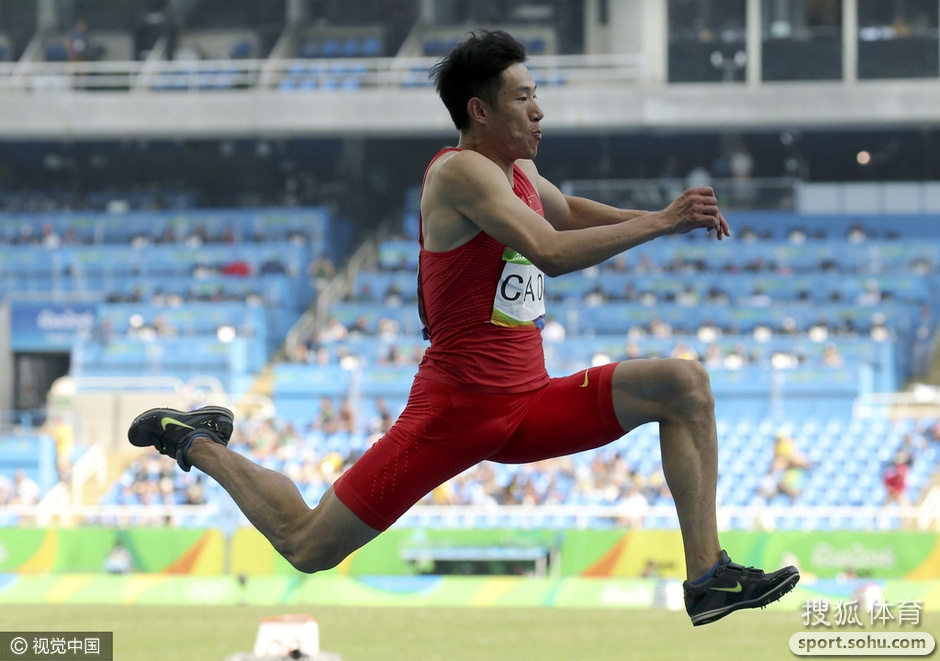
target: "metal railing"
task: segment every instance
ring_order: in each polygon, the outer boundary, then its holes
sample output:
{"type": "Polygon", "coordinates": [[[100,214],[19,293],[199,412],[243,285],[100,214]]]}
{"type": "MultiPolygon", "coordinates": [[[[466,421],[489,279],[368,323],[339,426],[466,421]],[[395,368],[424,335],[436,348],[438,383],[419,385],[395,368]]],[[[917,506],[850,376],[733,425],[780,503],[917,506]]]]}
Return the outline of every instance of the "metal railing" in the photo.
{"type": "MultiPolygon", "coordinates": [[[[622,208],[643,209],[658,209],[667,205],[688,187],[699,184],[684,178],[652,178],[648,179],[617,179],[573,180],[562,182],[561,189],[565,194],[584,197],[622,208]]],[[[719,202],[725,209],[772,210],[796,211],[797,205],[799,180],[794,178],[750,178],[745,180],[729,178],[713,178],[708,182],[718,193],[719,202]]]]}
{"type": "MultiPolygon", "coordinates": [[[[868,530],[912,530],[940,532],[940,488],[935,487],[919,506],[723,506],[718,509],[719,528],[724,529],[738,528],[761,530],[791,528],[796,520],[801,530],[850,528],[868,530]]],[[[600,522],[615,526],[644,528],[652,521],[674,520],[674,506],[651,506],[642,513],[620,506],[545,505],[533,506],[450,506],[416,505],[401,518],[397,526],[428,526],[432,520],[436,525],[458,528],[508,526],[521,528],[562,527],[581,529],[594,527],[600,522]]],[[[179,525],[186,521],[203,520],[209,523],[229,515],[228,510],[216,504],[202,505],[98,505],[64,504],[59,500],[39,505],[0,505],[0,517],[18,517],[20,525],[55,526],[73,526],[91,522],[118,525],[179,525]]]]}
{"type": "MultiPolygon", "coordinates": [[[[206,60],[167,61],[163,60],[74,62],[23,61],[10,63],[0,62],[0,92],[12,93],[128,91],[132,92],[176,91],[205,92],[224,90],[255,90],[276,89],[286,81],[295,81],[294,89],[391,89],[429,86],[427,72],[438,58],[418,57],[389,58],[282,59],[206,60]]],[[[533,57],[528,63],[538,83],[575,85],[604,83],[635,84],[644,79],[646,68],[644,58],[636,55],[558,55],[533,57]]]]}

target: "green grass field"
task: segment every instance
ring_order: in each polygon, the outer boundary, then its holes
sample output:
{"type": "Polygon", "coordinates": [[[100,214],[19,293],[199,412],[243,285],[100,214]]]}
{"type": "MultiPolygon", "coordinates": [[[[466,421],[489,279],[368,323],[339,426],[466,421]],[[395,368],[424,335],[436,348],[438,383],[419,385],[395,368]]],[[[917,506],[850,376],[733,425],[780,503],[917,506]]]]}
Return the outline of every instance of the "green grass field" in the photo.
{"type": "MultiPolygon", "coordinates": [[[[639,659],[698,661],[793,660],[787,644],[791,635],[804,630],[800,611],[751,611],[734,614],[712,625],[693,628],[684,613],[654,610],[547,608],[519,609],[497,608],[365,608],[317,607],[308,609],[249,606],[169,607],[73,605],[0,606],[0,628],[4,631],[114,631],[115,661],[220,661],[230,654],[251,651],[260,619],[277,614],[303,612],[314,616],[320,624],[321,650],[341,654],[343,661],[619,661],[639,659]]],[[[940,614],[925,614],[919,630],[935,634],[940,628],[940,614]]]]}

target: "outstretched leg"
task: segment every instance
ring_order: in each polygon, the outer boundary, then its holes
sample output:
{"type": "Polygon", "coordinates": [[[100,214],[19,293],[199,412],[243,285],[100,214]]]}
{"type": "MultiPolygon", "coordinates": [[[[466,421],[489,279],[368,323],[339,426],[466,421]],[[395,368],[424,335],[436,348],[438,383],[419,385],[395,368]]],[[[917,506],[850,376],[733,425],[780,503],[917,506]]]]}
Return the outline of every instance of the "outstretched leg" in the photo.
{"type": "Polygon", "coordinates": [[[183,470],[188,471],[194,465],[215,479],[226,489],[249,520],[295,568],[310,573],[336,566],[345,557],[378,535],[379,531],[367,525],[341,502],[330,488],[314,509],[307,506],[295,484],[283,474],[262,467],[226,447],[233,430],[233,413],[222,407],[209,406],[190,412],[159,408],[145,411],[131,423],[128,433],[129,442],[138,447],[153,446],[163,454],[175,457],[183,470]]]}
{"type": "Polygon", "coordinates": [[[186,454],[190,462],[222,485],[248,519],[294,567],[303,572],[311,573],[333,567],[351,553],[376,537],[380,533],[366,524],[337,498],[331,486],[313,510],[307,506],[295,484],[285,475],[258,465],[245,457],[214,442],[207,436],[197,436],[186,454]]]}
{"type": "Polygon", "coordinates": [[[615,412],[623,428],[628,430],[648,421],[659,421],[664,474],[675,501],[684,547],[688,580],[683,585],[686,610],[695,626],[707,624],[740,609],[763,607],[779,599],[793,588],[799,580],[799,571],[791,565],[766,575],[762,570],[737,564],[721,549],[718,537],[716,507],[717,463],[717,434],[714,413],[714,403],[707,372],[699,362],[680,360],[625,361],[616,368],[612,384],[615,412]]]}
{"type": "Polygon", "coordinates": [[[707,372],[699,362],[673,359],[622,361],[615,370],[612,383],[614,407],[619,423],[627,431],[654,420],[659,423],[664,476],[675,501],[685,553],[687,576],[691,579],[697,578],[707,571],[719,560],[721,552],[717,528],[716,499],[717,473],[717,434],[714,413],[714,402],[707,372]]]}

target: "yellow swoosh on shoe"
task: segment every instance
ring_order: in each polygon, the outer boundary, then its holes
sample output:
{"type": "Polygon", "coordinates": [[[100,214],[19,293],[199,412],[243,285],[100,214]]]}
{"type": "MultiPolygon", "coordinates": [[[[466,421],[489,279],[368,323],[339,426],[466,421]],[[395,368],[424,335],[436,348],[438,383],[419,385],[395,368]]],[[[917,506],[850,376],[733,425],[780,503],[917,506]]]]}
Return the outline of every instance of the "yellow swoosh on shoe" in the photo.
{"type": "Polygon", "coordinates": [[[189,429],[194,429],[194,428],[182,422],[170,417],[163,417],[160,422],[163,430],[166,430],[168,425],[174,425],[182,427],[189,429]]]}

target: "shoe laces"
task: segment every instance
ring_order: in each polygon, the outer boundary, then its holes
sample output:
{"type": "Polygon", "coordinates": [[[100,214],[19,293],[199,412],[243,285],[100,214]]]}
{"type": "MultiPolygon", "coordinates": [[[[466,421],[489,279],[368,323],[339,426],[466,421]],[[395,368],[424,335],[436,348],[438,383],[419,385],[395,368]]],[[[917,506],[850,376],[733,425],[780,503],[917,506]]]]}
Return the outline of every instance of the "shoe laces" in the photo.
{"type": "Polygon", "coordinates": [[[762,578],[764,574],[763,570],[750,566],[745,566],[732,562],[720,566],[716,569],[715,576],[717,577],[730,570],[740,573],[744,579],[753,577],[756,578],[762,578]]]}

